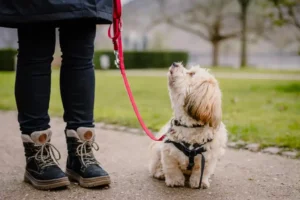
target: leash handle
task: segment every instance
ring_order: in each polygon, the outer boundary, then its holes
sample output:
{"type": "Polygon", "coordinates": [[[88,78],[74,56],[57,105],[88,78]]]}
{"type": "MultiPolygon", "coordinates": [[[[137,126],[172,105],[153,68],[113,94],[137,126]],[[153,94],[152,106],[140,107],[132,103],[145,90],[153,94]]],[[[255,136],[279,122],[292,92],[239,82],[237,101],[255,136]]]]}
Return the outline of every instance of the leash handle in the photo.
{"type": "Polygon", "coordinates": [[[111,34],[111,25],[109,26],[108,33],[109,38],[111,38],[114,46],[115,57],[116,57],[115,61],[115,65],[119,68],[123,78],[124,84],[128,94],[131,103],[137,118],[140,124],[144,131],[152,140],[157,141],[161,141],[164,139],[165,135],[159,138],[155,138],[155,137],[147,127],[142,119],[142,118],[139,112],[132,93],[126,74],[125,69],[122,41],[122,29],[121,31],[122,25],[121,19],[122,9],[121,0],[114,0],[113,27],[113,37],[111,34]]]}

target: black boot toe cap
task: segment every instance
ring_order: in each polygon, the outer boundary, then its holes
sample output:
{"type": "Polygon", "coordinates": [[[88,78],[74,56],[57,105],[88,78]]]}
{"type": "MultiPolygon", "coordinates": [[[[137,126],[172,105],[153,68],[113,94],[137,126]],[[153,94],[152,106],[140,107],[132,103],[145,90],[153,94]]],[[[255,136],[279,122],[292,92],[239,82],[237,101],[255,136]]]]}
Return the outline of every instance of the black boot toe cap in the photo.
{"type": "Polygon", "coordinates": [[[83,175],[85,179],[86,178],[91,178],[105,176],[109,176],[107,172],[102,168],[98,165],[91,165],[87,167],[83,175]]]}

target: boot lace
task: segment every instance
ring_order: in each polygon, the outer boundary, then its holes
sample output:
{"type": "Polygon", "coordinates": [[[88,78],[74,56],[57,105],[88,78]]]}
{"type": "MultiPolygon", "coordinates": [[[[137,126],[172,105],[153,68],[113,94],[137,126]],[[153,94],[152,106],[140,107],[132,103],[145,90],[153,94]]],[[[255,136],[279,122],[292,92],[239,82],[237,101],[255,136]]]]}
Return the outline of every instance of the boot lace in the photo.
{"type": "Polygon", "coordinates": [[[85,167],[87,167],[89,165],[96,164],[100,164],[95,158],[95,157],[92,150],[93,149],[97,151],[99,150],[99,148],[98,144],[93,141],[92,142],[88,141],[86,141],[76,147],[78,148],[76,150],[78,156],[80,156],[82,162],[85,167]]]}
{"type": "Polygon", "coordinates": [[[44,144],[40,146],[39,147],[38,145],[39,149],[35,155],[35,159],[39,162],[39,166],[42,168],[48,167],[49,166],[58,165],[58,161],[61,157],[60,153],[57,149],[56,147],[55,147],[51,144],[47,142],[47,143],[44,144]],[[57,155],[55,153],[56,151],[57,155]]]}

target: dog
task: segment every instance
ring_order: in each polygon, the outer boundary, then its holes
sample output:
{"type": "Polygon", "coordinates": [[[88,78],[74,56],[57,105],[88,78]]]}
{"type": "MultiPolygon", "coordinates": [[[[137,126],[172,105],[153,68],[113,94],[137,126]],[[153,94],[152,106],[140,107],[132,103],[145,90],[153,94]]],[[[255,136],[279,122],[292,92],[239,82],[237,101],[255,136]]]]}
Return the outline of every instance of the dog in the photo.
{"type": "Polygon", "coordinates": [[[187,181],[191,188],[201,188],[205,189],[210,187],[209,179],[213,175],[217,163],[224,154],[226,150],[227,136],[227,131],[225,126],[222,121],[222,115],[221,92],[218,82],[213,75],[208,70],[196,65],[187,70],[180,62],[175,62],[170,67],[168,73],[168,85],[169,95],[173,112],[173,117],[166,125],[162,127],[157,136],[165,135],[164,141],[158,142],[152,142],[150,145],[150,159],[149,170],[152,177],[159,179],[165,180],[166,185],[170,187],[175,187],[184,186],[187,181]]]}

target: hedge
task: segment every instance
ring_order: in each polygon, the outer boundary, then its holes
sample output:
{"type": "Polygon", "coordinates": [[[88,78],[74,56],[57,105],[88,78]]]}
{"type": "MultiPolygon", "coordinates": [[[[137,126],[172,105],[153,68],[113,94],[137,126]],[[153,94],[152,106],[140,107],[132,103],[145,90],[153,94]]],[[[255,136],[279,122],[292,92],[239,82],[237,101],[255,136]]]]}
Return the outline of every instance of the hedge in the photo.
{"type": "MultiPolygon", "coordinates": [[[[125,65],[127,69],[134,69],[157,68],[166,68],[170,66],[173,62],[180,62],[187,63],[188,59],[188,53],[183,51],[125,51],[124,54],[124,59],[125,65]]],[[[103,66],[101,66],[100,57],[104,55],[108,56],[109,64],[108,70],[109,69],[116,69],[115,65],[114,64],[115,57],[113,52],[112,50],[110,51],[95,51],[94,60],[95,68],[98,69],[103,69],[103,66]]]]}
{"type": "Polygon", "coordinates": [[[0,71],[14,71],[15,69],[15,57],[17,53],[17,50],[13,49],[0,49],[0,71]]]}

